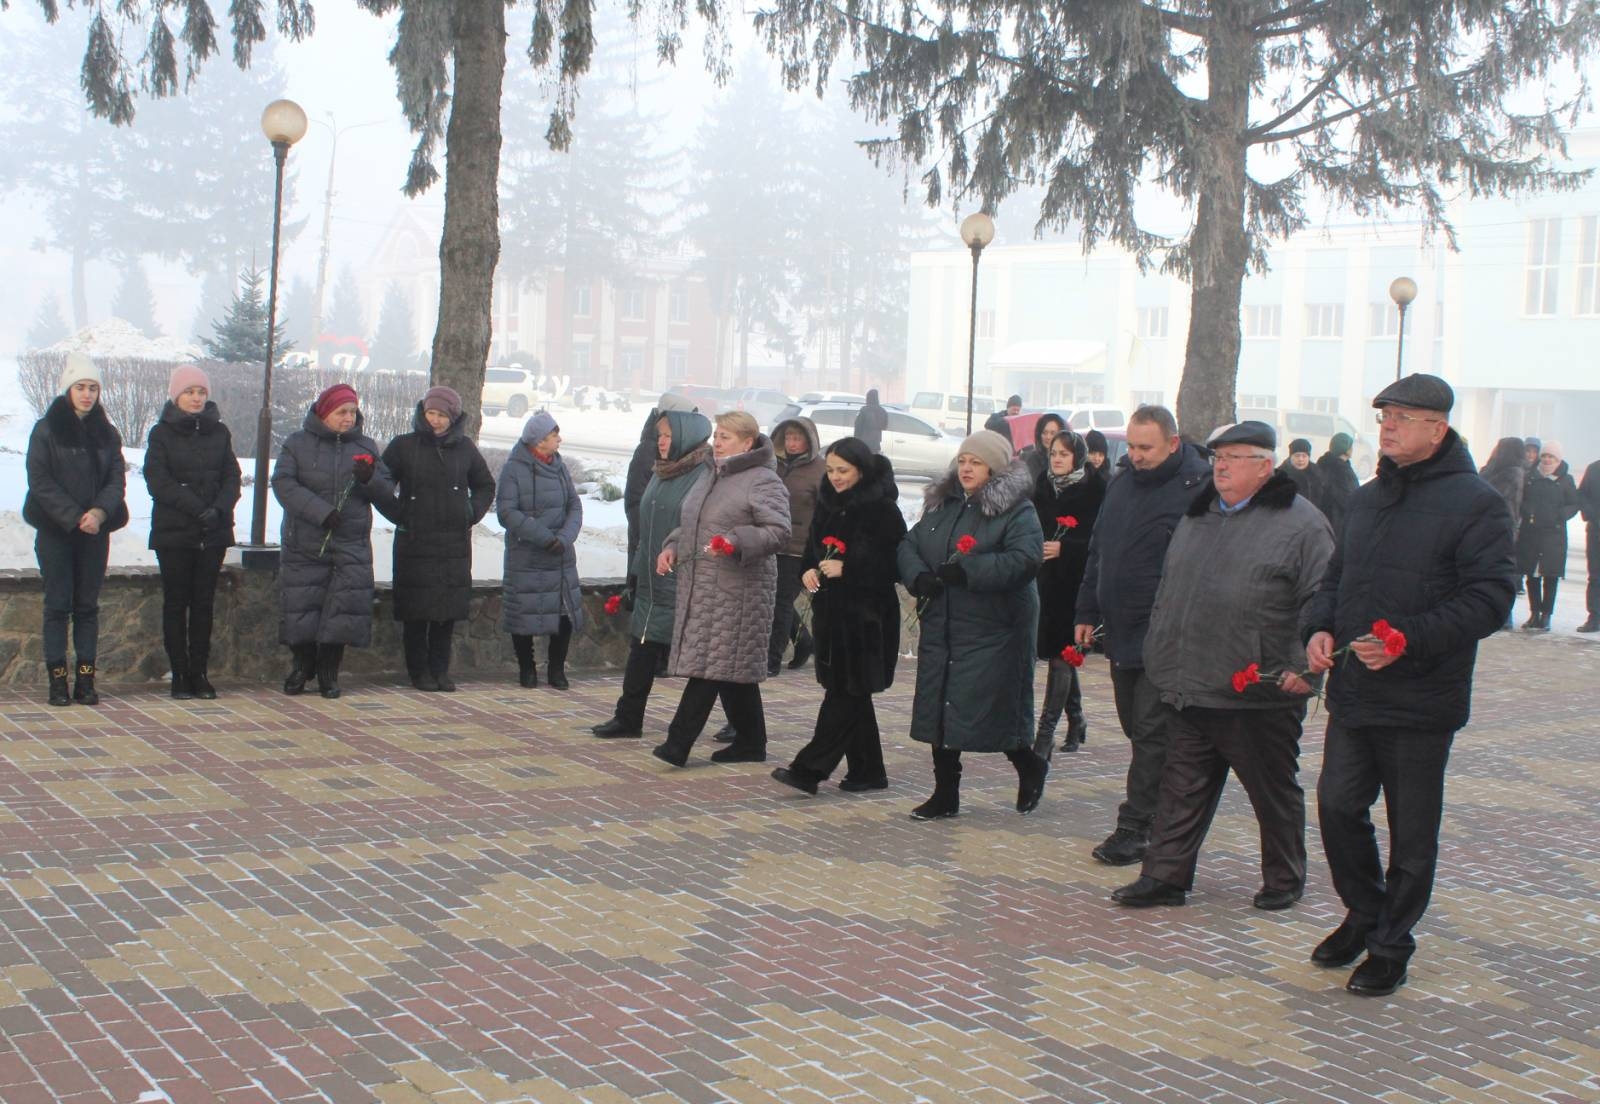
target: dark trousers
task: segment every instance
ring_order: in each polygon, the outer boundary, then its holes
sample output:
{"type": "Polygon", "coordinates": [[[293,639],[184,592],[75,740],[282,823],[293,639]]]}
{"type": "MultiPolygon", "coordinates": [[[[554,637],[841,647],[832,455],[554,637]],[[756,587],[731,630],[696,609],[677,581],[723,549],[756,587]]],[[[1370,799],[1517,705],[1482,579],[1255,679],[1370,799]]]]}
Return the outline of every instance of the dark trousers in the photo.
{"type": "Polygon", "coordinates": [[[669,654],[669,644],[632,640],[623,674],[622,692],[615,707],[614,719],[631,729],[642,730],[646,707],[655,679],[660,676],[669,654]]]}
{"type": "Polygon", "coordinates": [[[1333,884],[1354,923],[1369,929],[1367,948],[1373,955],[1405,961],[1416,949],[1411,931],[1427,909],[1436,870],[1446,767],[1454,732],[1381,727],[1348,728],[1330,719],[1327,730],[1322,771],[1317,788],[1320,830],[1333,884]],[[1383,868],[1370,811],[1381,791],[1386,805],[1390,847],[1389,867],[1383,868]]]}
{"type": "Polygon", "coordinates": [[[436,678],[448,674],[453,646],[454,621],[407,620],[402,622],[404,658],[409,676],[414,680],[429,673],[436,678]]]}
{"type": "Polygon", "coordinates": [[[1590,618],[1600,617],[1600,524],[1590,522],[1585,524],[1587,577],[1586,588],[1586,611],[1590,618]]]}
{"type": "Polygon", "coordinates": [[[1535,616],[1542,614],[1546,620],[1553,614],[1560,578],[1555,576],[1528,575],[1525,579],[1531,614],[1535,616]]]}
{"type": "Polygon", "coordinates": [[[67,534],[47,526],[36,531],[35,547],[43,588],[43,650],[46,663],[65,662],[67,647],[68,621],[70,617],[75,658],[79,664],[94,664],[97,654],[98,624],[98,599],[105,575],[109,548],[109,534],[102,532],[92,536],[76,530],[67,534]]]}
{"type": "Polygon", "coordinates": [[[213,622],[215,591],[226,547],[159,549],[156,553],[163,590],[163,632],[164,644],[174,676],[205,670],[208,664],[213,622]]]}
{"type": "Polygon", "coordinates": [[[1230,767],[1243,786],[1253,807],[1260,831],[1263,889],[1297,891],[1303,888],[1306,870],[1304,793],[1297,780],[1299,743],[1305,707],[1253,710],[1174,708],[1165,705],[1168,746],[1157,812],[1142,871],[1145,875],[1186,890],[1192,889],[1199,852],[1223,793],[1230,767]]]}
{"type": "MultiPolygon", "coordinates": [[[[942,747],[933,747],[932,754],[936,793],[954,794],[958,791],[962,773],[961,750],[942,747]]],[[[1040,758],[1030,746],[1003,752],[1018,772],[1019,778],[1029,765],[1039,762],[1040,758]]]]}
{"type": "Polygon", "coordinates": [[[777,584],[773,620],[769,641],[768,668],[780,665],[790,642],[798,637],[804,628],[796,614],[794,603],[801,589],[801,557],[778,554],[777,559],[777,584]]]}
{"type": "Polygon", "coordinates": [[[790,769],[799,776],[820,781],[829,777],[842,758],[846,763],[848,779],[867,783],[885,782],[886,776],[879,729],[871,694],[855,695],[828,688],[820,705],[811,741],[796,754],[790,769]]]}
{"type": "Polygon", "coordinates": [[[1154,820],[1167,752],[1166,716],[1157,692],[1142,668],[1122,667],[1112,662],[1110,669],[1118,720],[1131,746],[1131,756],[1126,779],[1126,798],[1118,809],[1118,827],[1147,835],[1154,820]]]}
{"type": "Polygon", "coordinates": [[[690,677],[687,681],[676,712],[669,726],[667,742],[686,753],[701,733],[713,707],[720,695],[727,718],[738,733],[732,747],[764,750],[767,743],[763,706],[758,683],[737,683],[690,677]]]}

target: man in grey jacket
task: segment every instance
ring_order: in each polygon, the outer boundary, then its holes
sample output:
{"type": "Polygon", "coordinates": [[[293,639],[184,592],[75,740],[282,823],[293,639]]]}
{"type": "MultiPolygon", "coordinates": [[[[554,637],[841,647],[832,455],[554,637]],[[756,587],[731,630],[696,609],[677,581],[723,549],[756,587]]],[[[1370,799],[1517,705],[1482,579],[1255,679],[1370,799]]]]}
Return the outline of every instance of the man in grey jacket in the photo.
{"type": "Polygon", "coordinates": [[[1139,879],[1111,894],[1123,906],[1182,905],[1193,882],[1199,850],[1216,810],[1230,767],[1245,788],[1261,828],[1263,886],[1254,899],[1255,908],[1287,909],[1302,896],[1306,867],[1304,794],[1297,780],[1299,739],[1311,686],[1299,672],[1305,659],[1298,645],[1304,613],[1321,581],[1335,544],[1328,521],[1286,474],[1273,471],[1275,432],[1263,422],[1246,421],[1223,430],[1208,445],[1215,452],[1212,485],[1194,499],[1172,537],[1145,641],[1145,673],[1159,694],[1169,740],[1153,829],[1139,879]]]}

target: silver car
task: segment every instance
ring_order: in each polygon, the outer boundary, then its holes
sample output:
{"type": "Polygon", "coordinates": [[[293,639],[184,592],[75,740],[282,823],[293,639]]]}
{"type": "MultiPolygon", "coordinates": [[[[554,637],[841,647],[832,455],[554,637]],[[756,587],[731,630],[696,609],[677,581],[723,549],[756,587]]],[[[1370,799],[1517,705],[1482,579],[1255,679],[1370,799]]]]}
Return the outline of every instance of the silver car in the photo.
{"type": "MultiPolygon", "coordinates": [[[[890,459],[897,475],[910,475],[937,478],[945,474],[956,455],[962,438],[945,433],[920,417],[892,409],[886,409],[887,425],[883,434],[881,452],[890,459]]],[[[790,403],[774,416],[772,424],[776,425],[789,418],[807,417],[816,425],[820,442],[824,446],[854,433],[855,420],[862,403],[836,402],[790,403]]]]}

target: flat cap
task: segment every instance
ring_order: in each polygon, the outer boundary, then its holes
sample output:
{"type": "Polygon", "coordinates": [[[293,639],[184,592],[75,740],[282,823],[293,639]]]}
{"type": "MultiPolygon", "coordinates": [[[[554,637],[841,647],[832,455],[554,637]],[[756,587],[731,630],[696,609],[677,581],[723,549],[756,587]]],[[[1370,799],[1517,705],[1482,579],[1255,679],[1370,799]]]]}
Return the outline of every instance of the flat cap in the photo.
{"type": "Polygon", "coordinates": [[[1388,405],[1398,405],[1419,409],[1448,413],[1452,409],[1454,398],[1453,391],[1447,382],[1434,375],[1419,373],[1407,376],[1387,386],[1374,397],[1371,405],[1376,409],[1388,405]]]}
{"type": "Polygon", "coordinates": [[[1207,447],[1214,450],[1224,445],[1248,445],[1271,450],[1276,449],[1276,434],[1273,427],[1263,422],[1254,420],[1246,420],[1223,428],[1214,434],[1207,447]]]}

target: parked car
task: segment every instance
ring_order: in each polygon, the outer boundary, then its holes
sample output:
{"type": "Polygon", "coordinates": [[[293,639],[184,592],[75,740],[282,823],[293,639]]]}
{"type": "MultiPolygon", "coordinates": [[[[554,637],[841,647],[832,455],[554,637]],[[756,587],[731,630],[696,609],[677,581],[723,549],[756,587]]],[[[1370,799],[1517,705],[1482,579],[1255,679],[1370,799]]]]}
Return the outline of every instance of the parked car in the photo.
{"type": "MultiPolygon", "coordinates": [[[[897,475],[911,475],[936,478],[944,474],[957,453],[962,438],[948,434],[922,418],[901,411],[887,410],[887,423],[882,440],[882,452],[892,461],[897,475]]],[[[817,427],[820,443],[825,446],[854,432],[855,420],[864,403],[827,402],[807,403],[796,402],[787,405],[773,418],[773,425],[794,417],[808,417],[817,427]]]]}
{"type": "Polygon", "coordinates": [[[520,367],[501,366],[486,368],[484,385],[481,395],[482,412],[486,416],[504,413],[514,418],[523,416],[531,408],[541,404],[546,399],[536,391],[533,373],[520,367]]]}
{"type": "Polygon", "coordinates": [[[817,391],[810,391],[800,396],[795,401],[799,403],[842,402],[864,404],[866,400],[866,396],[862,394],[830,391],[825,392],[817,391]]]}
{"type": "MultiPolygon", "coordinates": [[[[909,413],[947,431],[964,433],[966,425],[967,399],[965,394],[950,394],[927,391],[914,393],[911,401],[909,413]]],[[[972,403],[972,429],[981,428],[983,423],[996,409],[996,400],[989,396],[974,396],[972,403]]]]}
{"type": "Polygon", "coordinates": [[[1103,432],[1109,429],[1121,429],[1127,426],[1127,416],[1120,408],[1101,406],[1077,407],[1060,412],[1066,420],[1068,427],[1082,434],[1091,429],[1097,429],[1103,432]]]}
{"type": "Polygon", "coordinates": [[[699,412],[709,418],[716,414],[737,409],[736,403],[739,392],[731,389],[698,384],[678,384],[668,388],[668,392],[676,395],[692,403],[699,412]]]}
{"type": "Polygon", "coordinates": [[[736,390],[733,409],[744,411],[754,416],[763,430],[770,428],[772,418],[780,411],[789,404],[789,398],[781,392],[769,389],[753,388],[736,390]]]}
{"type": "Polygon", "coordinates": [[[1319,458],[1327,449],[1329,440],[1334,434],[1342,432],[1351,436],[1354,442],[1351,458],[1352,465],[1358,477],[1364,480],[1371,476],[1376,462],[1376,451],[1371,440],[1347,419],[1335,413],[1290,409],[1240,408],[1239,420],[1258,420],[1274,426],[1277,430],[1280,460],[1286,457],[1289,443],[1296,438],[1305,438],[1312,443],[1312,460],[1319,458]]]}

